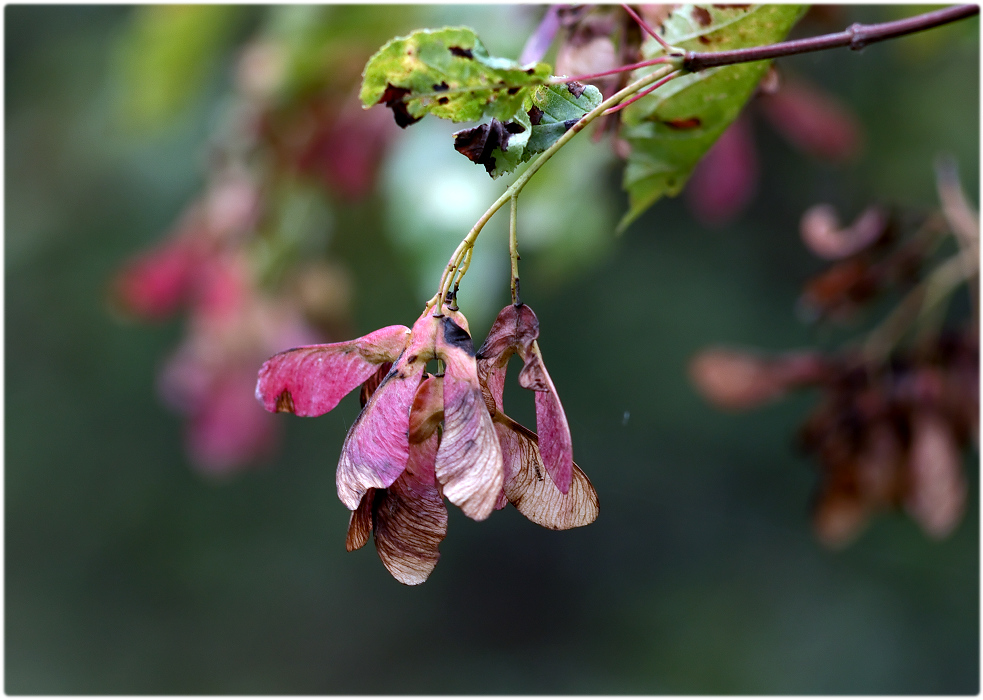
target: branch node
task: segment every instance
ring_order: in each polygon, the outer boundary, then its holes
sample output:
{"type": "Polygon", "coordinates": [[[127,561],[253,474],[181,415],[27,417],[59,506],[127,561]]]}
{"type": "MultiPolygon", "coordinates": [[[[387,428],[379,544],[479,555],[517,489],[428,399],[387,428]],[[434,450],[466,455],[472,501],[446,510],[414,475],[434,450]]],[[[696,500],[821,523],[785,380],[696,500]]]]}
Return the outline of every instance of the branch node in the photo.
{"type": "Polygon", "coordinates": [[[859,23],[854,23],[848,27],[847,31],[850,35],[850,42],[849,46],[851,50],[859,51],[866,47],[867,43],[867,37],[865,31],[865,26],[859,23]]]}

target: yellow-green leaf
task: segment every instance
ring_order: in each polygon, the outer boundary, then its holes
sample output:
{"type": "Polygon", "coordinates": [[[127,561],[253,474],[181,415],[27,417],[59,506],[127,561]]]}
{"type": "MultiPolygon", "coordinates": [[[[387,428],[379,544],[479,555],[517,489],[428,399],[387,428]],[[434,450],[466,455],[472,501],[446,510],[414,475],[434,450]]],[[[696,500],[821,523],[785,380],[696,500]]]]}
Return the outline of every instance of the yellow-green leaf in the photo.
{"type": "Polygon", "coordinates": [[[370,59],[364,70],[360,97],[365,107],[381,103],[391,108],[398,124],[405,127],[428,114],[458,122],[479,120],[486,116],[505,121],[512,119],[528,97],[530,88],[543,84],[550,74],[550,66],[544,62],[522,66],[511,60],[490,56],[472,29],[464,27],[448,27],[436,30],[419,30],[408,36],[391,40],[370,59]]]}

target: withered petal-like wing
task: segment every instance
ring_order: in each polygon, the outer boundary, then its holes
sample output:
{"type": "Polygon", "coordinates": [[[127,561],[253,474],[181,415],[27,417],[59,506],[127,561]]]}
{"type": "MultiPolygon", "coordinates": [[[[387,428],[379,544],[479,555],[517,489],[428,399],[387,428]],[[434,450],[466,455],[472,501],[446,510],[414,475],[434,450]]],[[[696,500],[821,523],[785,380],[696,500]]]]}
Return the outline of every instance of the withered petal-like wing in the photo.
{"type": "Polygon", "coordinates": [[[384,380],[392,368],[392,362],[385,362],[379,365],[375,373],[362,383],[360,391],[360,404],[363,409],[371,396],[384,380]]]}
{"type": "Polygon", "coordinates": [[[490,413],[502,410],[504,386],[507,370],[508,361],[515,351],[513,344],[515,332],[515,306],[509,305],[501,311],[492,326],[487,337],[476,355],[476,370],[483,397],[490,413]]]}
{"type": "Polygon", "coordinates": [[[411,446],[409,460],[403,473],[382,496],[376,499],[374,511],[376,548],[384,565],[397,580],[408,585],[418,585],[426,580],[439,560],[438,546],[446,535],[448,518],[446,509],[435,482],[434,467],[438,438],[433,432],[425,441],[411,446]]]}
{"type": "Polygon", "coordinates": [[[854,460],[827,462],[824,466],[823,482],[814,503],[812,517],[812,524],[815,535],[825,546],[835,549],[844,547],[854,540],[866,526],[872,512],[871,504],[861,491],[861,485],[858,481],[858,474],[854,460]]]}
{"type": "Polygon", "coordinates": [[[346,551],[351,552],[361,548],[366,544],[372,531],[372,514],[376,491],[375,489],[368,489],[364,495],[357,509],[351,512],[350,521],[346,539],[346,551]]]}
{"type": "Polygon", "coordinates": [[[529,307],[523,304],[517,306],[510,304],[501,310],[477,354],[478,360],[498,360],[502,363],[506,362],[510,356],[521,348],[527,348],[539,335],[539,320],[529,307]]]}
{"type": "Polygon", "coordinates": [[[409,431],[409,443],[420,443],[430,437],[436,430],[444,415],[443,403],[442,376],[425,376],[416,393],[410,410],[409,431]]]}
{"type": "Polygon", "coordinates": [[[564,530],[589,524],[595,520],[599,512],[599,504],[597,494],[588,478],[576,464],[571,465],[571,483],[566,494],[560,491],[548,471],[543,467],[536,435],[503,414],[497,414],[495,418],[497,431],[502,443],[506,477],[504,489],[507,498],[525,517],[542,526],[554,530],[564,530]]]}
{"type": "Polygon", "coordinates": [[[260,369],[256,389],[256,397],[269,412],[290,412],[300,416],[315,416],[324,414],[334,408],[343,397],[373,375],[381,363],[395,361],[406,346],[408,329],[397,325],[383,328],[360,338],[345,342],[301,347],[278,353],[265,362],[260,369]]]}
{"type": "Polygon", "coordinates": [[[436,461],[436,478],[443,486],[443,494],[473,520],[483,520],[492,513],[503,483],[503,461],[498,439],[478,382],[470,336],[448,316],[442,320],[436,344],[437,355],[444,361],[446,369],[443,382],[444,430],[436,461]]]}
{"type": "Polygon", "coordinates": [[[350,429],[343,444],[336,477],[339,499],[351,510],[355,510],[367,488],[388,488],[404,470],[409,454],[409,420],[410,408],[422,375],[424,363],[409,363],[400,361],[374,393],[350,429]]]}
{"type": "Polygon", "coordinates": [[[870,515],[870,509],[865,502],[854,494],[833,490],[825,490],[815,504],[812,517],[813,528],[817,538],[826,546],[835,549],[841,548],[853,541],[866,525],[870,515]]]}
{"type": "Polygon", "coordinates": [[[477,360],[476,365],[477,375],[485,403],[490,413],[503,410],[503,402],[504,386],[507,374],[507,363],[499,365],[489,360],[477,360]]]}
{"type": "Polygon", "coordinates": [[[533,341],[529,351],[524,358],[525,364],[519,376],[519,384],[525,388],[534,390],[538,433],[539,437],[539,447],[545,467],[561,492],[566,493],[570,486],[573,472],[572,447],[572,440],[567,420],[555,388],[543,362],[537,342],[533,341]]]}
{"type": "Polygon", "coordinates": [[[948,425],[941,417],[930,411],[922,411],[915,414],[912,424],[912,439],[909,457],[909,486],[904,505],[912,516],[930,536],[940,539],[950,534],[962,517],[965,507],[967,488],[965,479],[962,473],[962,458],[954,437],[948,425]]]}

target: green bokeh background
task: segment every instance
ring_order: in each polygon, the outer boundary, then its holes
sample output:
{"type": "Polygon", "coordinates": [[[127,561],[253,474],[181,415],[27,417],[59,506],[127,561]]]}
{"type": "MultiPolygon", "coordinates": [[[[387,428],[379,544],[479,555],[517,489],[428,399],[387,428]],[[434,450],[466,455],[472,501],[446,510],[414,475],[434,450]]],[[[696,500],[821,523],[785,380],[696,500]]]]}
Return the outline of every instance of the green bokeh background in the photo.
{"type": "MultiPolygon", "coordinates": [[[[230,79],[234,48],[261,22],[265,7],[229,8],[212,69],[195,76],[202,88],[163,129],[142,132],[119,119],[121,42],[132,35],[131,7],[7,6],[5,12],[6,91],[5,325],[5,691],[12,694],[397,694],[979,693],[979,513],[977,453],[966,456],[971,489],[967,516],[952,537],[937,544],[901,515],[879,517],[852,547],[834,554],[814,542],[807,519],[815,467],[795,452],[792,435],[816,398],[806,395],[742,416],[718,414],[695,394],[684,374],[687,358],[704,346],[723,342],[775,350],[825,343],[830,337],[798,321],[793,306],[803,280],[823,266],[797,240],[797,219],[810,204],[830,200],[850,217],[874,199],[918,210],[936,206],[932,162],[940,152],[955,155],[971,198],[979,189],[979,20],[852,52],[832,51],[782,61],[851,104],[867,129],[866,151],[854,166],[836,168],[807,160],[756,121],[762,168],[759,196],[742,219],[717,231],[699,227],[680,200],[661,201],[617,240],[612,234],[560,275],[549,252],[524,254],[523,296],[542,320],[541,345],[570,420],[577,459],[600,493],[601,515],[591,527],[558,533],[537,528],[509,508],[478,524],[453,509],[440,563],[426,585],[406,588],[389,576],[370,547],[349,555],[343,550],[348,513],[335,496],[334,465],[347,426],[358,412],[352,396],[325,418],[303,420],[284,415],[288,440],[273,465],[217,484],[191,470],[181,448],[181,421],[155,399],[154,373],[182,335],[181,320],[147,327],[117,323],[104,307],[105,282],[124,259],[160,238],[203,184],[205,146],[230,79]]],[[[335,211],[334,250],[355,275],[355,332],[413,320],[425,298],[416,283],[418,261],[386,230],[382,193],[349,210],[335,211]]],[[[536,20],[537,7],[444,7],[365,10],[346,32],[366,33],[365,57],[388,36],[426,25],[468,23],[495,54],[516,55],[536,20]]],[[[844,8],[843,25],[913,14],[910,7],[844,8]]],[[[599,169],[591,185],[615,202],[610,231],[624,203],[615,169],[599,169]]],[[[546,166],[537,185],[565,209],[578,205],[559,184],[562,175],[546,166]]],[[[506,278],[473,291],[492,310],[507,302],[506,278]]],[[[516,417],[530,425],[533,409],[515,389],[516,417]]],[[[471,327],[479,339],[492,319],[478,311],[471,327]]]]}

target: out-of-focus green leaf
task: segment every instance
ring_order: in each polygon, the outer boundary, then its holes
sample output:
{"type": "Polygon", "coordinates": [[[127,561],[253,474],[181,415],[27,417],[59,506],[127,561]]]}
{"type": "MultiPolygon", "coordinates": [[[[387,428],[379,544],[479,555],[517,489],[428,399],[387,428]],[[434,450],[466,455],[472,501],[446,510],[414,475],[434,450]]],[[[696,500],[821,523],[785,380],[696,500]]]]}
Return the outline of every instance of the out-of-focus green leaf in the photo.
{"type": "Polygon", "coordinates": [[[297,264],[299,260],[312,258],[323,254],[323,250],[330,238],[334,223],[334,213],[322,190],[314,184],[299,178],[285,177],[270,191],[268,210],[260,226],[260,234],[253,243],[253,259],[254,270],[263,284],[272,287],[281,282],[292,266],[297,264]]]}
{"type": "Polygon", "coordinates": [[[270,7],[261,36],[263,40],[276,46],[276,58],[282,61],[282,74],[274,96],[278,104],[288,104],[304,95],[321,90],[327,84],[334,84],[357,79],[368,57],[389,38],[420,22],[421,5],[391,5],[381,13],[376,5],[329,4],[325,5],[277,5],[270,7]]]}
{"type": "Polygon", "coordinates": [[[530,88],[541,85],[550,75],[550,65],[539,63],[524,67],[510,60],[490,56],[472,29],[464,27],[449,28],[422,30],[391,40],[371,58],[365,68],[360,97],[366,108],[382,102],[391,108],[398,124],[405,127],[430,114],[457,122],[477,121],[486,116],[505,121],[513,118],[528,98],[530,88]]]}
{"type": "Polygon", "coordinates": [[[503,123],[493,118],[490,123],[455,133],[455,148],[476,163],[484,165],[488,173],[494,178],[513,171],[517,166],[549,148],[578,120],[601,103],[602,97],[597,87],[570,83],[568,84],[539,86],[531,90],[521,109],[511,122],[503,123]]]}
{"type": "MultiPolygon", "coordinates": [[[[618,227],[623,229],[663,195],[676,195],[681,191],[696,164],[740,112],[769,66],[770,60],[713,68],[679,77],[625,109],[623,134],[631,145],[631,153],[624,173],[623,186],[629,197],[629,208],[618,227]]],[[[806,9],[804,5],[683,5],[676,9],[664,23],[664,37],[671,45],[690,51],[722,51],[769,44],[782,41],[806,9]]],[[[660,45],[651,38],[643,47],[644,58],[653,58],[665,53],[660,45]]],[[[648,68],[636,73],[637,78],[655,69],[648,68]]]]}
{"type": "Polygon", "coordinates": [[[117,58],[122,95],[121,108],[126,122],[139,128],[158,129],[177,116],[201,91],[224,50],[228,45],[240,14],[239,8],[228,5],[154,5],[135,8],[130,30],[123,35],[117,58]]]}

